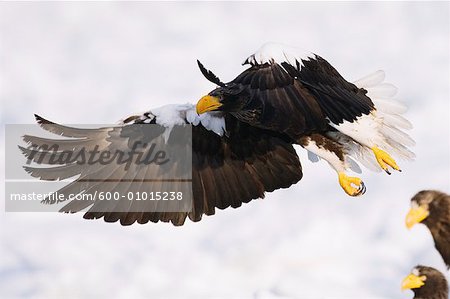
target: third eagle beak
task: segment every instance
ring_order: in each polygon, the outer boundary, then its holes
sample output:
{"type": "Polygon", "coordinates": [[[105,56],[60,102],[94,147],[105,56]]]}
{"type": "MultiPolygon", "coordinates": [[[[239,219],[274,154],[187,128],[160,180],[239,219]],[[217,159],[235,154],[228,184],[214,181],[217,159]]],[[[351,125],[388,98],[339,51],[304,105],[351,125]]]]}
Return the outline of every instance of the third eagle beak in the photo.
{"type": "Polygon", "coordinates": [[[419,288],[423,286],[425,283],[423,282],[427,279],[426,278],[425,276],[417,276],[413,274],[410,274],[403,280],[401,288],[402,290],[419,288]]]}

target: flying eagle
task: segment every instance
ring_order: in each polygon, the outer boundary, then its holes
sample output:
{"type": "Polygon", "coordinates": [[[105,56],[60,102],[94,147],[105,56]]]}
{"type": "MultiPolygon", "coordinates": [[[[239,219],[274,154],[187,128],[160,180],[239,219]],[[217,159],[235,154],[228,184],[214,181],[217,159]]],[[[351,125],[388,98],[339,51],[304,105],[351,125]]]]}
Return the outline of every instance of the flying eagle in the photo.
{"type": "Polygon", "coordinates": [[[414,299],[448,299],[448,284],[446,279],[444,275],[439,271],[431,267],[417,265],[406,278],[402,281],[402,290],[411,289],[414,293],[414,299]]]}
{"type": "Polygon", "coordinates": [[[417,193],[411,200],[411,208],[406,217],[406,225],[409,229],[418,223],[422,223],[426,225],[432,234],[436,248],[442,257],[448,268],[450,268],[450,196],[442,192],[431,190],[424,190],[417,193]]]}
{"type": "MultiPolygon", "coordinates": [[[[412,128],[411,123],[400,115],[406,111],[406,106],[392,99],[397,89],[392,85],[384,82],[384,72],[378,71],[353,83],[348,82],[323,57],[310,53],[303,55],[298,49],[278,44],[268,43],[242,63],[249,66],[232,81],[225,83],[198,61],[198,65],[203,75],[218,87],[199,100],[196,105],[169,105],[125,118],[117,128],[80,129],[63,126],[36,116],[38,123],[46,130],[70,139],[54,140],[25,135],[24,141],[37,147],[51,143],[74,151],[100,144],[102,149],[126,148],[129,140],[145,140],[163,138],[168,141],[179,126],[192,125],[192,183],[193,205],[191,210],[186,212],[154,212],[148,211],[116,212],[116,206],[97,201],[82,203],[73,201],[62,208],[62,212],[77,212],[91,206],[84,218],[103,218],[110,223],[119,220],[123,225],[162,221],[182,226],[187,216],[193,221],[200,221],[203,214],[210,215],[215,214],[215,209],[236,208],[254,199],[263,198],[265,193],[281,188],[287,188],[302,179],[302,168],[293,145],[297,144],[306,149],[310,160],[317,161],[321,158],[328,162],[337,172],[338,180],[344,191],[352,197],[365,193],[366,188],[361,178],[349,176],[348,171],[362,172],[357,162],[372,170],[390,173],[391,169],[401,171],[392,155],[400,159],[413,160],[414,154],[407,148],[415,143],[403,130],[412,128]],[[162,128],[156,136],[147,137],[144,129],[132,130],[127,128],[131,125],[139,125],[153,124],[162,128]],[[99,207],[107,211],[98,211],[99,207]]],[[[133,169],[123,170],[105,167],[101,170],[73,164],[49,168],[25,167],[32,176],[45,180],[57,180],[79,175],[78,179],[58,192],[64,194],[75,193],[90,193],[107,188],[101,181],[95,179],[98,172],[115,174],[127,179],[144,180],[147,173],[155,173],[156,169],[133,169]]],[[[30,149],[22,148],[23,153],[30,159],[30,149]]],[[[142,190],[152,184],[144,183],[139,185],[142,190]]],[[[45,203],[54,203],[47,199],[45,203]]]]}

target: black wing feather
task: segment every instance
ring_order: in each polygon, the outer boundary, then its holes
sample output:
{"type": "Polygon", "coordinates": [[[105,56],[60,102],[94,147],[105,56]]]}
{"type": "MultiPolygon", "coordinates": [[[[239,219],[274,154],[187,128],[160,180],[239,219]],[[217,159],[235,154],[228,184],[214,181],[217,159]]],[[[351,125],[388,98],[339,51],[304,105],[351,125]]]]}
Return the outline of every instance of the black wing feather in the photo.
{"type": "Polygon", "coordinates": [[[227,86],[211,71],[206,69],[203,65],[198,59],[197,62],[197,63],[200,69],[200,70],[207,80],[208,79],[210,82],[214,83],[219,86],[223,87],[227,86]]]}
{"type": "MultiPolygon", "coordinates": [[[[71,201],[62,208],[62,212],[74,213],[89,208],[83,217],[89,219],[103,218],[108,222],[120,221],[121,225],[162,221],[171,222],[175,225],[182,225],[187,217],[194,221],[200,221],[203,214],[210,215],[215,214],[215,208],[224,209],[230,207],[236,208],[254,199],[264,197],[265,193],[281,188],[287,188],[301,179],[302,173],[300,162],[292,144],[282,136],[273,132],[253,127],[230,116],[226,120],[228,135],[222,137],[204,128],[201,124],[192,127],[192,162],[192,185],[193,203],[191,212],[157,212],[158,203],[121,200],[117,201],[95,200],[71,201]]],[[[144,183],[144,178],[155,177],[161,170],[161,168],[131,164],[129,170],[124,170],[122,166],[114,163],[95,168],[88,164],[80,165],[75,164],[60,165],[44,159],[40,168],[27,168],[31,175],[46,180],[57,180],[65,177],[63,167],[69,169],[70,176],[78,175],[77,179],[59,190],[58,193],[66,195],[84,193],[91,194],[102,191],[121,192],[137,192],[145,190],[151,183],[153,188],[164,188],[164,182],[144,183]],[[118,179],[132,180],[137,183],[118,183],[118,179]]],[[[162,138],[165,128],[161,127],[160,133],[148,135],[145,125],[129,126],[83,130],[58,125],[39,117],[38,122],[45,130],[64,136],[77,137],[78,143],[65,140],[53,140],[26,136],[27,141],[38,141],[41,145],[47,143],[69,145],[77,150],[84,146],[91,148],[94,140],[101,144],[100,150],[108,147],[111,151],[117,148],[125,149],[130,147],[133,140],[149,140],[162,138]]],[[[30,151],[22,148],[24,156],[30,156],[30,151]]],[[[175,134],[178,127],[174,127],[171,134],[175,134]]],[[[44,203],[54,204],[49,198],[44,203]]],[[[179,139],[170,137],[168,142],[179,139]]],[[[184,144],[176,144],[182,148],[184,144]]]]}

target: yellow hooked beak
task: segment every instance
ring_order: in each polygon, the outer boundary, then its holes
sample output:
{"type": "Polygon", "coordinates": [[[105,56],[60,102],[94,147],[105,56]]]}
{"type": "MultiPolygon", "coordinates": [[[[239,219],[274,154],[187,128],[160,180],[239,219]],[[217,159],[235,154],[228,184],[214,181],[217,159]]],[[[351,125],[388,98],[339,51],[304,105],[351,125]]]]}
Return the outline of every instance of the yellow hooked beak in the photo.
{"type": "Polygon", "coordinates": [[[423,286],[425,284],[424,281],[426,280],[426,276],[417,276],[413,274],[409,274],[403,281],[401,287],[402,290],[419,288],[423,286]]]}
{"type": "Polygon", "coordinates": [[[414,207],[410,209],[406,217],[406,225],[408,229],[412,228],[415,224],[419,223],[428,217],[429,213],[429,212],[425,207],[421,206],[417,207],[414,207]]]}
{"type": "Polygon", "coordinates": [[[207,95],[201,98],[198,102],[196,106],[196,110],[197,114],[201,114],[210,111],[216,110],[223,105],[220,103],[219,98],[213,96],[207,95]]]}

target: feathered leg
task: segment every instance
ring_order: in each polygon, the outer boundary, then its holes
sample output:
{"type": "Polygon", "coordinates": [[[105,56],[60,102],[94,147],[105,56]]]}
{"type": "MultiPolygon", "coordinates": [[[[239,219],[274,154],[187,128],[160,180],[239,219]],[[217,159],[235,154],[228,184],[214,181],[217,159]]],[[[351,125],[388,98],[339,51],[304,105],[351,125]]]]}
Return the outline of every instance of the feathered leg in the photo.
{"type": "Polygon", "coordinates": [[[360,178],[348,176],[345,172],[350,167],[345,158],[346,154],[342,145],[323,135],[317,134],[310,134],[312,135],[301,137],[298,141],[299,144],[310,152],[327,161],[336,171],[338,175],[338,179],[341,186],[348,195],[353,196],[358,196],[365,193],[366,188],[363,182],[360,178]]]}

